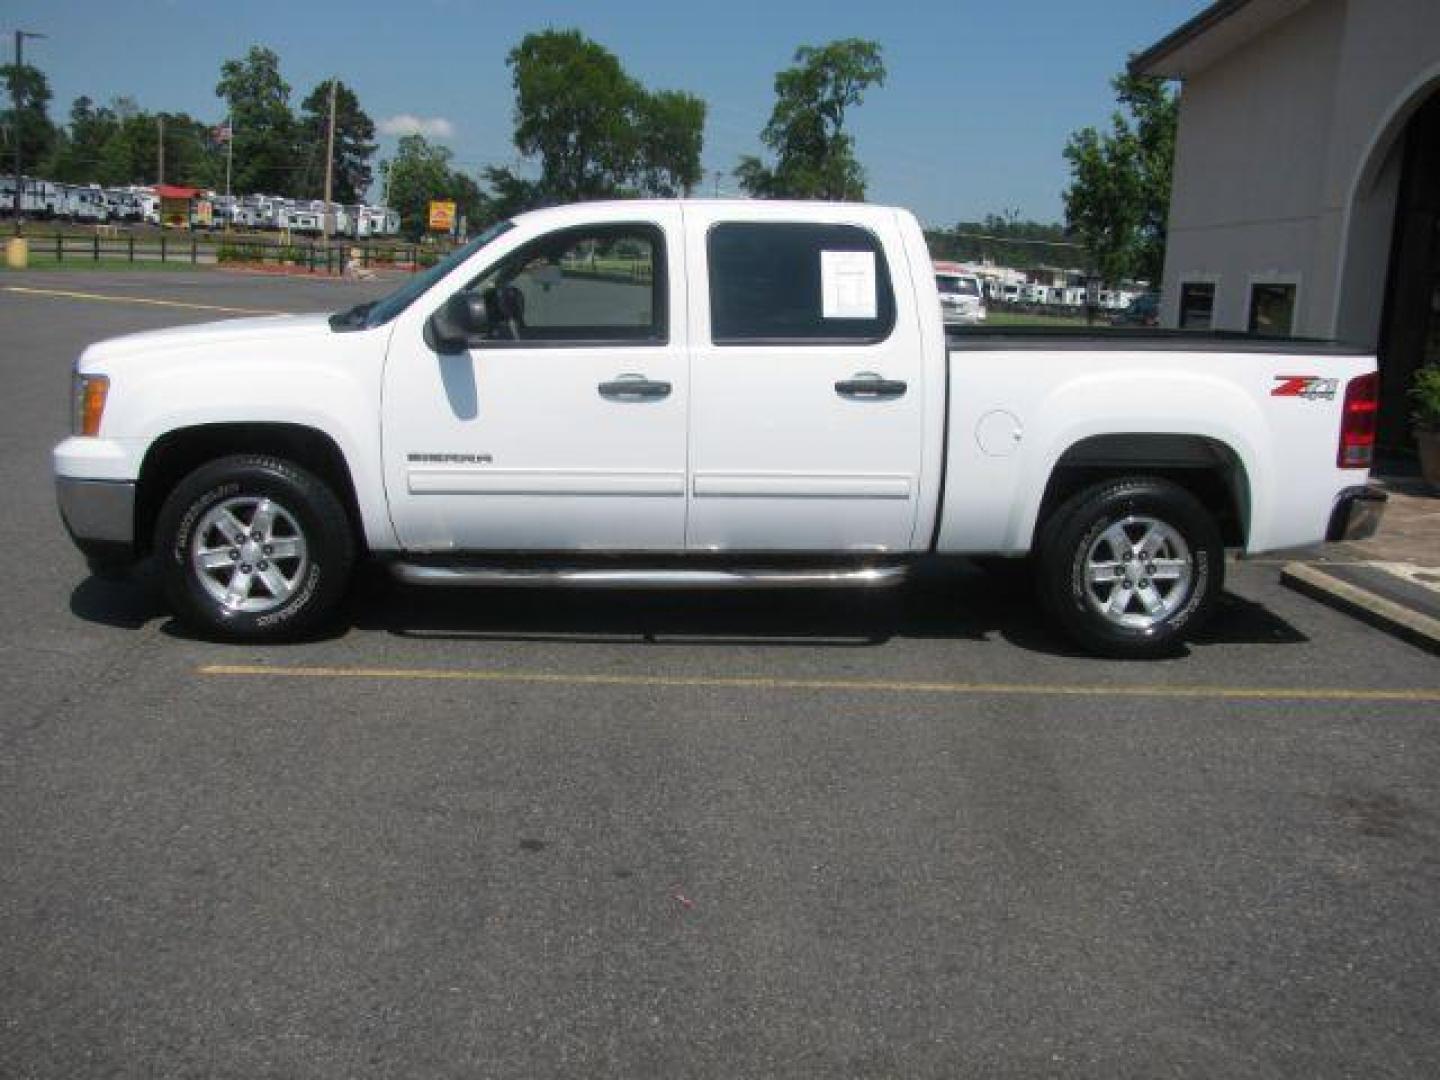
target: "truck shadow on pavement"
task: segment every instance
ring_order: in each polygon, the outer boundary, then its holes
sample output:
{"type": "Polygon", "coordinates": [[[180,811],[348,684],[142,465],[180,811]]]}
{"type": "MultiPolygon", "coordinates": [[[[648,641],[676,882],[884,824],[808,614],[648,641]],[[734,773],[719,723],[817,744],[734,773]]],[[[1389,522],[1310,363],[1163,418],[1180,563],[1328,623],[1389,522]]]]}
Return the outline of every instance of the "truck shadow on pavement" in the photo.
{"type": "MultiPolygon", "coordinates": [[[[355,631],[388,634],[409,639],[489,642],[632,643],[659,646],[704,646],[873,648],[900,639],[992,641],[998,639],[1027,651],[1067,657],[1087,656],[1049,626],[1022,577],[964,566],[921,572],[901,587],[867,592],[841,590],[742,592],[667,591],[663,592],[475,589],[430,589],[401,585],[376,566],[362,569],[341,617],[325,636],[337,639],[355,631]]],[[[152,575],[143,570],[127,581],[87,578],[71,593],[71,613],[94,624],[136,630],[160,619],[162,632],[187,639],[195,636],[170,616],[152,575]]],[[[1302,644],[1310,639],[1264,606],[1226,592],[1212,621],[1178,655],[1209,644],[1302,644]]]]}
{"type": "MultiPolygon", "coordinates": [[[[569,642],[633,642],[661,646],[726,646],[870,648],[901,639],[992,641],[997,638],[1024,650],[1067,657],[1088,656],[1049,625],[1025,582],[1012,575],[951,566],[917,573],[902,587],[872,591],[834,590],[785,590],[750,592],[660,592],[473,589],[439,590],[403,586],[379,571],[365,574],[351,598],[347,617],[353,628],[414,639],[569,642]]],[[[1219,644],[1299,644],[1309,639],[1264,606],[1225,592],[1213,621],[1190,641],[1192,646],[1219,644]]]]}

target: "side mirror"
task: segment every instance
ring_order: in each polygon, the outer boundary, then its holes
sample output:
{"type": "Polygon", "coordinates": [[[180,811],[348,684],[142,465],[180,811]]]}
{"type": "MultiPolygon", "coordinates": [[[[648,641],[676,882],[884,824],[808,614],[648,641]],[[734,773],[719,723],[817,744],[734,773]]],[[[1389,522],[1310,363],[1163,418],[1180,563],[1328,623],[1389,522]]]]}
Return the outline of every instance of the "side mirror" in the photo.
{"type": "Polygon", "coordinates": [[[487,325],[492,326],[509,325],[512,329],[517,325],[524,325],[525,298],[520,289],[512,285],[504,285],[486,289],[483,294],[487,325]]]}
{"type": "Polygon", "coordinates": [[[424,337],[427,345],[438,353],[453,353],[465,351],[474,339],[483,334],[489,325],[484,299],[470,291],[453,294],[425,323],[424,337]]]}

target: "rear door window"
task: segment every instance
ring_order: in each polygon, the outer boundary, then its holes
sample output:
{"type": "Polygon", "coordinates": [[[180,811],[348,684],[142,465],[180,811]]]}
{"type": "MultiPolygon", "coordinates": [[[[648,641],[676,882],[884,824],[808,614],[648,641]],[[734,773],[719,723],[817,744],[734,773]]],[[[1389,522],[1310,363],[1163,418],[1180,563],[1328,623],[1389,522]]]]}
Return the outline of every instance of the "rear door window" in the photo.
{"type": "Polygon", "coordinates": [[[721,223],[712,228],[707,240],[712,340],[715,345],[877,343],[889,337],[895,322],[895,299],[888,269],[879,240],[870,231],[851,225],[765,222],[721,223]]]}

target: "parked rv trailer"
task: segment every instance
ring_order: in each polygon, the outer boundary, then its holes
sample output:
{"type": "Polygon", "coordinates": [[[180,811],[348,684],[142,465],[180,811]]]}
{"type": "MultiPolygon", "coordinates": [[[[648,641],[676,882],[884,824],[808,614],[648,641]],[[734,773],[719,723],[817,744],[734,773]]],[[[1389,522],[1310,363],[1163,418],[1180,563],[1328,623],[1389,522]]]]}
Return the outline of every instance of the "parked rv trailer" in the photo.
{"type": "Polygon", "coordinates": [[[322,212],[313,208],[308,204],[286,203],[279,208],[277,219],[280,223],[279,227],[294,233],[309,234],[318,234],[322,229],[322,212]]]}
{"type": "Polygon", "coordinates": [[[400,230],[400,216],[395,211],[383,206],[361,206],[359,220],[356,230],[356,236],[395,236],[400,230]]]}
{"type": "Polygon", "coordinates": [[[253,206],[257,227],[264,230],[275,230],[285,227],[281,221],[284,202],[280,197],[261,194],[255,194],[246,197],[247,201],[253,206]]]}
{"type": "MultiPolygon", "coordinates": [[[[66,198],[61,186],[52,182],[28,177],[23,177],[21,208],[24,215],[36,218],[47,219],[62,216],[66,210],[66,198]]],[[[13,178],[9,181],[11,188],[10,207],[13,211],[13,178]]]]}
{"type": "Polygon", "coordinates": [[[62,216],[72,221],[84,223],[104,223],[109,221],[109,211],[102,189],[97,185],[56,185],[60,188],[63,198],[62,216]]]}
{"type": "Polygon", "coordinates": [[[230,212],[231,216],[231,223],[234,228],[242,230],[252,230],[257,228],[261,225],[257,206],[247,198],[240,198],[233,204],[230,212]]]}
{"type": "MultiPolygon", "coordinates": [[[[160,201],[152,186],[138,185],[103,187],[98,184],[64,184],[28,176],[23,181],[20,211],[31,220],[59,219],[83,224],[124,223],[160,225],[160,201]]],[[[283,230],[304,235],[319,235],[325,230],[326,204],[320,200],[292,200],[280,196],[255,193],[224,195],[206,191],[192,206],[187,224],[192,228],[221,228],[241,230],[283,230]]],[[[380,238],[398,235],[401,223],[398,213],[390,208],[365,204],[336,204],[332,204],[331,235],[349,238],[380,238]]],[[[14,178],[0,175],[0,215],[11,216],[14,212],[14,178]]]]}
{"type": "Polygon", "coordinates": [[[111,187],[101,190],[110,222],[134,222],[140,219],[140,208],[138,202],[127,189],[111,187]]]}

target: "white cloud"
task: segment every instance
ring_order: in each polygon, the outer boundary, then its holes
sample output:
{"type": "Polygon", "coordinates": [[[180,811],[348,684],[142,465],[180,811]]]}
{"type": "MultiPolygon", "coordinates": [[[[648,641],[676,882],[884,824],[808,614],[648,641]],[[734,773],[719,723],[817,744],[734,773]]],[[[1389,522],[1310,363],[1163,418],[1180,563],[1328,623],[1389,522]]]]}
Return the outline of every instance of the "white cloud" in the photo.
{"type": "Polygon", "coordinates": [[[418,133],[430,138],[446,139],[453,136],[456,127],[451,121],[442,117],[425,118],[409,114],[399,114],[381,120],[378,124],[378,129],[381,134],[389,136],[401,136],[418,133]]]}

